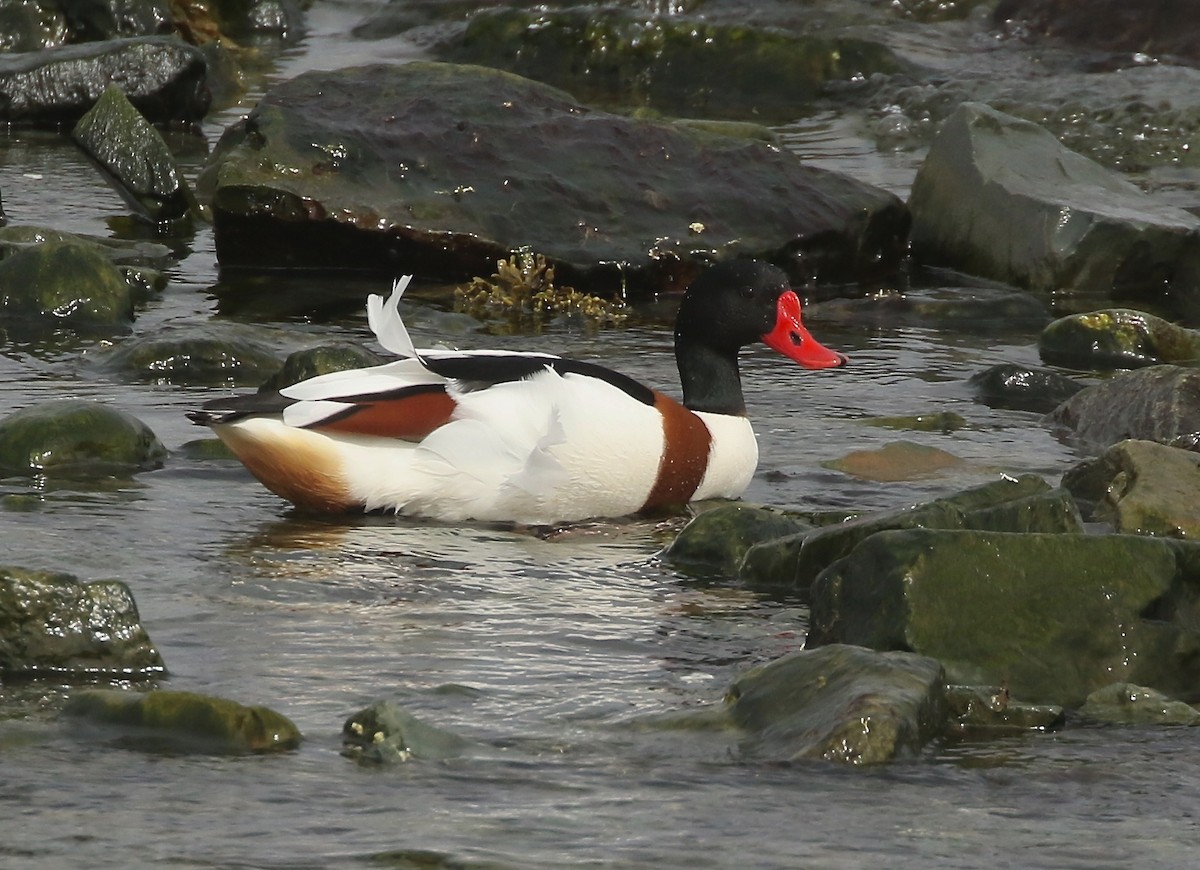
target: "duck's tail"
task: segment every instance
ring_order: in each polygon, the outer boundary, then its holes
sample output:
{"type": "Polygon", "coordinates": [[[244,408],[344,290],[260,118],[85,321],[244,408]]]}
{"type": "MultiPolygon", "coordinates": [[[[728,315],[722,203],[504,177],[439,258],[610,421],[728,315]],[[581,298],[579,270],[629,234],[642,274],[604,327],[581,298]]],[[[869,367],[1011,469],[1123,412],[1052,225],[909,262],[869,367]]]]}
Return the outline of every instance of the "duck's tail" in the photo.
{"type": "Polygon", "coordinates": [[[391,295],[385,300],[382,296],[373,294],[368,299],[367,304],[368,322],[380,345],[390,352],[402,357],[417,359],[418,355],[398,310],[399,301],[412,279],[412,275],[406,275],[395,281],[391,295]]]}

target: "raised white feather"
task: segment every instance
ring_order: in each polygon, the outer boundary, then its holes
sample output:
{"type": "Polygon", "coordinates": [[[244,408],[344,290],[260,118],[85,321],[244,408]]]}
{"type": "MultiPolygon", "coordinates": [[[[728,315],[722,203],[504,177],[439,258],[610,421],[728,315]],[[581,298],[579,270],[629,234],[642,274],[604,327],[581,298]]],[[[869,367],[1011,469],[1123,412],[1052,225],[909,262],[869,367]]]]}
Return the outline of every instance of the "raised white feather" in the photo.
{"type": "Polygon", "coordinates": [[[368,322],[381,346],[398,356],[411,358],[418,355],[398,310],[399,302],[412,279],[412,275],[405,275],[394,282],[392,291],[386,302],[383,297],[375,294],[369,295],[367,304],[368,322]]]}

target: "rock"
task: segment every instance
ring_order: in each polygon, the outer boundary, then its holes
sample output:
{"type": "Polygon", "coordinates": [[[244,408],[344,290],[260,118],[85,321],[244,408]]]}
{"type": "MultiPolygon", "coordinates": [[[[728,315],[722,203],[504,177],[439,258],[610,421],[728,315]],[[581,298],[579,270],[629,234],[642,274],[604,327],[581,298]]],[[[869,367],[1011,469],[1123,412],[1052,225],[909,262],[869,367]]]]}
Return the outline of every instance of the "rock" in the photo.
{"type": "Polygon", "coordinates": [[[1082,718],[1113,724],[1126,725],[1180,725],[1191,726],[1200,725],[1200,710],[1152,689],[1127,683],[1115,683],[1098,689],[1090,694],[1078,712],[1082,718]]]}
{"type": "Polygon", "coordinates": [[[118,731],[124,744],[161,751],[222,754],[261,753],[295,749],[301,741],[300,731],[288,718],[266,707],[249,707],[227,699],[188,692],[155,690],[144,693],[109,689],[89,689],[72,692],[62,711],[64,716],[118,731]]]}
{"type": "Polygon", "coordinates": [[[1171,693],[1192,692],[1200,679],[1200,550],[1194,545],[1130,535],[1017,534],[955,530],[911,529],[876,533],[822,573],[813,584],[809,648],[829,643],[852,643],[882,650],[906,650],[940,659],[951,682],[972,685],[1005,683],[1016,697],[1035,702],[1077,707],[1092,691],[1117,679],[1132,681],[1171,693]]]}
{"type": "Polygon", "coordinates": [[[63,45],[71,38],[72,32],[65,15],[58,3],[38,2],[6,3],[0,6],[0,52],[9,53],[31,52],[63,45]]]}
{"type": "Polygon", "coordinates": [[[940,448],[908,441],[897,441],[885,444],[882,448],[853,451],[836,459],[823,461],[821,466],[865,480],[890,482],[913,480],[936,476],[946,471],[962,468],[966,461],[940,448]]]}
{"type": "Polygon", "coordinates": [[[822,322],[850,323],[859,328],[866,324],[890,327],[909,325],[956,332],[979,332],[988,333],[1028,326],[1042,326],[1051,319],[1045,303],[1029,293],[1001,287],[966,286],[954,287],[915,288],[902,292],[878,293],[862,298],[827,300],[806,307],[804,316],[815,318],[822,322]]]}
{"type": "Polygon", "coordinates": [[[305,73],[270,90],[245,122],[225,132],[205,176],[212,185],[215,243],[222,267],[316,267],[375,271],[393,276],[402,270],[449,282],[492,273],[496,262],[523,247],[546,256],[561,282],[591,293],[675,289],[694,277],[698,264],[678,260],[733,253],[778,261],[796,276],[851,280],[895,271],[904,248],[908,215],[895,196],[837,174],[809,167],[791,153],[758,140],[720,136],[683,125],[638,120],[588,109],[563,92],[509,74],[475,67],[420,62],[305,73]]]}
{"type": "Polygon", "coordinates": [[[281,360],[274,350],[252,337],[239,335],[236,331],[202,325],[178,330],[162,330],[155,336],[129,338],[117,345],[103,360],[103,365],[108,371],[119,372],[136,379],[150,382],[194,386],[255,386],[279,370],[281,360]]]}
{"type": "Polygon", "coordinates": [[[738,570],[738,579],[748,587],[767,592],[784,592],[806,597],[813,582],[823,570],[852,551],[858,544],[880,531],[907,528],[972,529],[1017,532],[1077,532],[1082,530],[1078,509],[1066,491],[1053,489],[1038,475],[1024,475],[1016,479],[1004,476],[996,480],[943,498],[901,509],[863,515],[816,529],[773,539],[762,539],[747,549],[738,570]]]}
{"type": "Polygon", "coordinates": [[[62,5],[73,34],[72,42],[86,42],[144,36],[161,35],[166,36],[175,33],[170,6],[168,0],[75,0],[62,5]]]}
{"type": "Polygon", "coordinates": [[[1200,370],[1168,365],[1162,365],[1120,373],[1107,380],[1088,387],[1064,402],[1045,418],[1045,422],[1086,446],[1100,450],[1126,439],[1149,440],[1167,444],[1200,432],[1200,370]]]}
{"type": "Polygon", "coordinates": [[[208,110],[210,98],[205,82],[206,68],[201,52],[176,38],[158,36],[103,41],[0,57],[0,121],[17,126],[54,128],[75,123],[90,109],[110,82],[122,82],[129,101],[152,123],[198,124],[208,110]]]}
{"type": "Polygon", "coordinates": [[[978,401],[992,408],[1048,413],[1076,393],[1085,388],[1084,384],[1051,370],[1006,363],[992,366],[971,376],[968,382],[978,401]]]}
{"type": "Polygon", "coordinates": [[[703,577],[721,579],[735,576],[746,551],[761,541],[787,537],[812,527],[798,520],[770,509],[729,503],[703,511],[687,524],[661,554],[662,558],[671,565],[703,577]]]}
{"type": "Polygon", "coordinates": [[[1079,46],[1130,55],[1140,54],[1163,60],[1181,59],[1193,64],[1200,63],[1200,30],[1195,17],[1195,8],[1189,0],[1150,0],[1134,5],[1118,0],[1088,0],[1084,2],[1064,2],[1060,0],[1000,0],[992,14],[996,25],[1015,27],[1033,36],[1053,37],[1079,46]]]}
{"type": "Polygon", "coordinates": [[[477,748],[476,743],[422,722],[392,702],[378,702],[351,716],[343,727],[343,754],[360,761],[381,764],[404,762],[414,759],[427,760],[442,760],[466,755],[477,748]]]}
{"type": "Polygon", "coordinates": [[[129,329],[134,319],[134,291],[123,274],[106,255],[89,246],[67,242],[49,241],[5,256],[0,262],[0,310],[8,330],[34,333],[60,328],[86,332],[110,333],[129,329]]]}
{"type": "Polygon", "coordinates": [[[852,646],[832,645],[817,650],[797,652],[754,670],[735,681],[726,698],[731,719],[750,735],[741,745],[744,756],[773,761],[820,759],[854,765],[878,764],[917,754],[929,741],[942,735],[948,722],[944,691],[945,673],[935,659],[900,652],[880,653],[852,646]]]}
{"type": "Polygon", "coordinates": [[[967,420],[955,412],[943,411],[916,415],[875,417],[865,420],[866,425],[882,428],[911,430],[912,431],[949,433],[967,427],[967,420]]]}
{"type": "Polygon", "coordinates": [[[107,405],[86,400],[64,399],[49,401],[14,412],[0,419],[0,475],[34,475],[49,474],[72,477],[106,475],[158,468],[168,452],[152,431],[136,417],[107,405]]]}
{"type": "Polygon", "coordinates": [[[648,107],[673,115],[747,119],[770,123],[792,121],[823,94],[830,82],[898,73],[912,68],[883,44],[842,34],[792,32],[748,22],[738,24],[718,23],[687,13],[649,16],[642,11],[578,6],[573,8],[493,9],[473,16],[460,39],[438,45],[439,59],[502,69],[567,90],[595,103],[620,108],[648,107]]]}
{"type": "Polygon", "coordinates": [[[281,40],[285,42],[294,42],[304,35],[305,29],[303,9],[311,5],[307,0],[219,0],[211,5],[211,11],[222,33],[235,39],[255,41],[264,40],[281,40]]]}
{"type": "Polygon", "coordinates": [[[195,201],[160,133],[135,109],[118,86],[111,84],[72,130],[72,138],[107,170],[117,189],[136,210],[153,224],[168,224],[184,219],[195,206],[195,201]]]}
{"type": "Polygon", "coordinates": [[[165,269],[175,261],[171,249],[164,245],[146,240],[131,240],[75,234],[48,227],[28,225],[13,225],[0,228],[0,261],[20,252],[50,242],[66,242],[90,248],[110,259],[113,264],[122,268],[131,267],[156,270],[165,269]]]}
{"type": "Polygon", "coordinates": [[[0,567],[0,673],[5,679],[51,677],[57,680],[89,680],[99,678],[141,679],[164,675],[167,669],[140,622],[137,608],[129,588],[119,581],[103,581],[81,584],[71,575],[4,566],[0,567]]]}
{"type": "Polygon", "coordinates": [[[1200,358],[1200,332],[1175,325],[1159,317],[1131,309],[1108,309],[1089,313],[1069,315],[1050,323],[1043,331],[1039,339],[1039,350],[1042,360],[1047,363],[1088,369],[1134,368],[1163,363],[1182,363],[1200,358]]]}
{"type": "Polygon", "coordinates": [[[1054,730],[1062,726],[1065,720],[1063,708],[1057,705],[1035,705],[1013,700],[1008,690],[1002,687],[987,687],[947,686],[947,699],[952,719],[950,730],[952,736],[971,739],[1000,737],[1029,732],[1054,730]]]}
{"type": "Polygon", "coordinates": [[[1200,514],[1196,511],[1200,500],[1200,454],[1148,441],[1128,440],[1117,443],[1098,458],[1085,461],[1068,470],[1063,477],[1063,485],[1079,502],[1090,505],[1088,519],[1112,523],[1116,532],[1200,540],[1200,514]]]}
{"type": "Polygon", "coordinates": [[[909,202],[913,217],[912,242],[914,257],[923,262],[950,267],[1030,289],[1059,294],[1088,293],[1159,300],[1166,291],[1181,309],[1195,308],[1200,281],[1200,218],[1155,199],[1112,171],[1064,147],[1045,129],[977,103],[964,103],[943,124],[915,180],[909,202]]]}
{"type": "Polygon", "coordinates": [[[294,352],[286,358],[281,369],[260,385],[259,391],[276,391],[307,379],[332,372],[377,366],[390,361],[364,347],[351,342],[334,342],[294,352]]]}

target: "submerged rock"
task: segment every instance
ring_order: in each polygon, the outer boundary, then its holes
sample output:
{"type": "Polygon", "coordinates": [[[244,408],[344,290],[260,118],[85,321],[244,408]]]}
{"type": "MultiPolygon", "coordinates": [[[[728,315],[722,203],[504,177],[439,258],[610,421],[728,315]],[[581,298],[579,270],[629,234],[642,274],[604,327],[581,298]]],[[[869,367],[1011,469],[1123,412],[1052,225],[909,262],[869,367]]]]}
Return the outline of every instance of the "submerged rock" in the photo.
{"type": "Polygon", "coordinates": [[[844,176],[811,167],[785,150],[757,140],[717,135],[684,125],[644,121],[592,110],[560,91],[503,72],[450,64],[410,63],[305,73],[271,90],[244,122],[225,132],[206,178],[216,183],[212,200],[217,253],[223,267],[320,267],[395,273],[402,268],[430,278],[461,282],[491,272],[496,262],[523,247],[542,253],[564,283],[609,295],[676,288],[692,278],[700,266],[684,259],[736,254],[778,261],[796,277],[814,275],[823,280],[854,280],[894,272],[904,251],[907,211],[895,196],[844,176]]]}
{"type": "Polygon", "coordinates": [[[194,199],[161,135],[132,105],[118,86],[110,85],[93,106],[74,127],[71,137],[106,169],[119,191],[146,219],[155,224],[170,223],[184,219],[194,207],[194,199]]]}
{"type": "Polygon", "coordinates": [[[1089,369],[1134,368],[1163,363],[1180,363],[1200,360],[1200,332],[1178,326],[1157,316],[1130,309],[1110,309],[1087,313],[1070,315],[1054,321],[1044,329],[1039,339],[1039,351],[1043,360],[1048,363],[1089,369]]]}
{"type": "Polygon", "coordinates": [[[1121,373],[1081,391],[1063,403],[1046,417],[1046,422],[1087,446],[1101,450],[1126,439],[1148,440],[1168,444],[1200,433],[1200,370],[1169,365],[1161,365],[1121,373]]]}
{"type": "Polygon", "coordinates": [[[1148,441],[1128,440],[1116,444],[1099,457],[1076,465],[1063,475],[1063,484],[1080,502],[1089,506],[1089,519],[1112,523],[1116,532],[1200,540],[1200,454],[1148,441]]]}
{"type": "Polygon", "coordinates": [[[134,291],[124,274],[112,263],[111,259],[91,246],[65,241],[48,241],[18,250],[0,259],[0,313],[8,330],[35,332],[55,328],[108,332],[127,329],[134,320],[134,291]]]}
{"type": "Polygon", "coordinates": [[[168,452],[151,429],[138,418],[105,404],[85,400],[65,399],[41,403],[10,414],[0,420],[0,474],[9,475],[52,474],[66,476],[104,475],[151,469],[160,467],[168,452]]]}
{"type": "Polygon", "coordinates": [[[915,180],[909,202],[913,217],[912,245],[915,257],[922,262],[946,266],[1039,291],[1160,299],[1165,291],[1183,310],[1200,308],[1200,218],[1155,199],[1109,169],[1065,148],[1046,129],[978,103],[964,103],[943,124],[915,180]]]}
{"type": "Polygon", "coordinates": [[[674,566],[702,576],[717,578],[728,578],[736,575],[740,564],[747,551],[758,542],[795,535],[810,527],[799,520],[770,509],[734,504],[729,504],[703,511],[687,524],[661,554],[663,559],[674,566]]]}
{"type": "Polygon", "coordinates": [[[143,693],[119,690],[90,689],[73,692],[63,708],[62,715],[118,731],[124,744],[158,750],[222,754],[261,753],[295,749],[301,741],[300,731],[288,718],[266,707],[249,707],[227,699],[188,692],[157,690],[143,693]]]}
{"type": "Polygon", "coordinates": [[[735,682],[726,696],[730,718],[750,735],[741,745],[743,755],[770,761],[820,759],[854,765],[878,764],[919,753],[923,745],[945,733],[947,710],[944,688],[945,674],[937,660],[904,652],[881,653],[854,646],[834,645],[792,654],[748,673],[735,682]]]}
{"type": "Polygon", "coordinates": [[[104,368],[138,379],[159,383],[213,386],[255,386],[279,370],[281,362],[275,351],[261,342],[223,330],[214,331],[208,327],[197,327],[176,331],[165,331],[155,336],[130,338],[122,342],[103,359],[104,368]]]}
{"type": "Polygon", "coordinates": [[[1178,725],[1193,726],[1200,725],[1200,710],[1153,689],[1126,683],[1115,683],[1096,690],[1090,694],[1078,712],[1081,717],[1110,724],[1131,725],[1178,725]]]}
{"type": "Polygon", "coordinates": [[[365,762],[380,764],[403,762],[415,759],[424,760],[441,760],[467,755],[479,747],[471,741],[423,722],[390,701],[380,701],[349,717],[343,728],[343,755],[365,762]]]}
{"type": "Polygon", "coordinates": [[[352,342],[334,342],[294,352],[285,359],[282,368],[260,385],[260,391],[277,391],[310,378],[337,371],[371,367],[383,364],[389,361],[368,349],[352,342]]]}
{"type": "Polygon", "coordinates": [[[11,566],[0,566],[0,674],[5,678],[53,677],[57,679],[88,680],[100,677],[135,679],[165,675],[164,662],[140,623],[137,608],[128,586],[115,580],[81,584],[71,575],[30,570],[11,566]]]}
{"type": "Polygon", "coordinates": [[[0,56],[0,93],[7,98],[0,102],[0,122],[23,126],[56,127],[77,122],[93,105],[111,82],[122,82],[128,99],[152,123],[199,123],[209,108],[210,97],[206,84],[206,64],[199,50],[173,37],[154,36],[86,43],[48,50],[0,56]]]}
{"type": "Polygon", "coordinates": [[[993,408],[1047,413],[1083,389],[1086,385],[1051,370],[1006,363],[992,366],[971,376],[968,382],[978,401],[993,408]]]}
{"type": "Polygon", "coordinates": [[[961,458],[940,448],[904,440],[886,443],[882,448],[853,451],[839,458],[823,461],[822,466],[865,480],[885,482],[905,481],[937,476],[947,471],[961,468],[967,462],[961,458]]]}
{"type": "Polygon", "coordinates": [[[970,739],[999,737],[1035,731],[1056,730],[1064,724],[1065,716],[1062,706],[1050,704],[1029,704],[1012,698],[1006,687],[991,687],[947,686],[947,699],[952,719],[949,732],[953,736],[970,739]]]}
{"type": "Polygon", "coordinates": [[[882,650],[908,650],[941,660],[951,682],[966,684],[1006,684],[1015,696],[1037,703],[1079,706],[1092,691],[1118,678],[1173,693],[1192,692],[1200,679],[1200,594],[1200,551],[1193,545],[1128,535],[1017,534],[953,530],[910,529],[876,533],[816,578],[812,592],[812,623],[806,644],[851,643],[882,650]]]}

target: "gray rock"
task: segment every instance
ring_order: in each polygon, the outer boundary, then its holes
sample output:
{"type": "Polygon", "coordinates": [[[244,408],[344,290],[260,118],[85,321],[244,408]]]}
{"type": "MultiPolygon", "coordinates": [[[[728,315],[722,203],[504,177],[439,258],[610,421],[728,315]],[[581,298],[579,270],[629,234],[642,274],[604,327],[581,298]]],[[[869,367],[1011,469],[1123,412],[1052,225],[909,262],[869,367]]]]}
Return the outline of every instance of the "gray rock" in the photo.
{"type": "Polygon", "coordinates": [[[851,643],[882,650],[907,650],[940,659],[951,682],[971,685],[1006,684],[1015,696],[1036,703],[1078,706],[1093,691],[1117,678],[1177,694],[1193,690],[1200,678],[1200,546],[1130,535],[1017,534],[950,530],[909,529],[875,534],[821,574],[813,586],[812,623],[806,644],[851,643]]]}
{"type": "Polygon", "coordinates": [[[836,645],[794,653],[748,673],[734,683],[727,696],[730,718],[750,735],[740,745],[744,756],[774,761],[806,759],[821,759],[853,765],[879,764],[919,753],[922,747],[945,732],[948,714],[944,690],[945,674],[937,660],[904,652],[881,653],[853,646],[836,645]]]}
{"type": "Polygon", "coordinates": [[[129,472],[159,467],[168,452],[148,426],[132,415],[102,403],[73,399],[47,401],[18,411],[0,419],[0,473],[7,475],[52,475],[75,478],[129,472]]]}
{"type": "Polygon", "coordinates": [[[195,205],[191,192],[162,136],[132,105],[118,86],[111,84],[72,130],[72,138],[105,168],[119,191],[146,219],[155,224],[171,223],[185,218],[195,205]]]}
{"type": "Polygon", "coordinates": [[[54,128],[64,124],[74,124],[95,103],[110,82],[121,81],[128,98],[151,123],[198,123],[208,110],[210,98],[205,81],[206,67],[201,51],[175,38],[154,36],[80,44],[50,50],[0,56],[0,121],[10,124],[54,128]]]}
{"type": "Polygon", "coordinates": [[[69,575],[5,566],[0,567],[0,673],[6,678],[52,677],[56,679],[87,680],[101,677],[136,679],[165,675],[167,669],[140,622],[133,596],[125,584],[113,580],[81,584],[69,575]]]}
{"type": "Polygon", "coordinates": [[[1048,413],[1087,385],[1052,370],[1035,368],[1014,364],[998,364],[971,376],[968,382],[977,400],[990,407],[997,408],[1048,413]]]}
{"type": "Polygon", "coordinates": [[[908,213],[895,196],[841,175],[809,167],[791,153],[758,140],[721,136],[683,125],[643,121],[588,109],[563,92],[503,72],[448,64],[410,63],[306,73],[269,91],[245,122],[226,131],[205,174],[213,188],[214,231],[219,260],[228,267],[319,267],[416,274],[456,282],[492,273],[496,261],[525,246],[548,257],[559,281],[588,291],[612,293],[678,288],[699,270],[693,260],[734,253],[777,261],[797,276],[852,279],[894,271],[904,250],[908,213]]]}
{"type": "Polygon", "coordinates": [[[62,5],[73,33],[73,42],[84,42],[156,35],[171,35],[174,29],[169,0],[73,0],[62,5]]]}
{"type": "Polygon", "coordinates": [[[480,748],[476,743],[421,721],[404,709],[389,701],[380,701],[360,711],[349,718],[343,726],[343,754],[362,762],[374,764],[388,764],[415,760],[443,760],[473,753],[480,748]]]}
{"type": "Polygon", "coordinates": [[[1200,432],[1200,370],[1170,365],[1160,365],[1116,374],[1109,379],[1088,387],[1061,404],[1044,419],[1046,423],[1061,430],[1065,435],[1093,449],[1101,450],[1127,439],[1148,440],[1168,444],[1200,432]]]}
{"type": "Polygon", "coordinates": [[[1200,725],[1200,710],[1153,689],[1126,683],[1115,683],[1101,688],[1090,694],[1078,712],[1081,717],[1110,724],[1131,725],[1180,725],[1191,726],[1200,725]]]}
{"type": "Polygon", "coordinates": [[[1200,283],[1200,219],[1181,209],[1160,202],[1114,172],[1064,147],[1044,128],[976,103],[965,103],[944,122],[914,182],[911,197],[913,254],[922,262],[948,266],[1034,290],[1160,299],[1165,286],[1181,308],[1194,307],[1200,283]]]}
{"type": "Polygon", "coordinates": [[[1111,523],[1117,532],[1200,540],[1200,454],[1149,441],[1129,440],[1116,444],[1099,457],[1079,463],[1064,474],[1063,484],[1080,502],[1090,505],[1089,519],[1111,523]]]}

